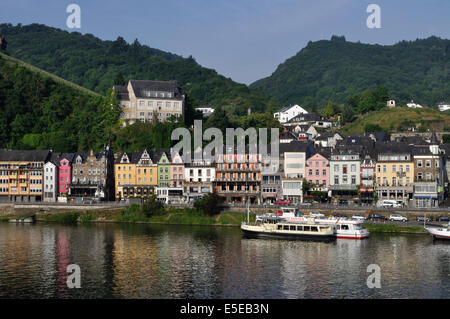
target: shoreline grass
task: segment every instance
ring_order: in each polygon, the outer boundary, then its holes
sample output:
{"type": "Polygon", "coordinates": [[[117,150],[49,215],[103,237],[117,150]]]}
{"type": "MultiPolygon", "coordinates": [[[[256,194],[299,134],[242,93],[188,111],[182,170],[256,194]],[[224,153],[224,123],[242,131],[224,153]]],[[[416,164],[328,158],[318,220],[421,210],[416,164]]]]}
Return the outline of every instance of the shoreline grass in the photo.
{"type": "Polygon", "coordinates": [[[408,233],[421,234],[425,234],[427,233],[423,227],[419,226],[412,226],[388,224],[364,223],[364,227],[367,228],[369,232],[378,233],[408,233]]]}

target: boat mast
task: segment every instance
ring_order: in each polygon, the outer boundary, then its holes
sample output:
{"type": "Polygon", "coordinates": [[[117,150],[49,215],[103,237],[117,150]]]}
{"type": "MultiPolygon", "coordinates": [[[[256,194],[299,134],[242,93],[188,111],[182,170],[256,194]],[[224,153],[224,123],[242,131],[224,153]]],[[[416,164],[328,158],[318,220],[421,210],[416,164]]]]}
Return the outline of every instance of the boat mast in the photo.
{"type": "Polygon", "coordinates": [[[247,222],[249,225],[249,202],[247,198],[247,222]]]}

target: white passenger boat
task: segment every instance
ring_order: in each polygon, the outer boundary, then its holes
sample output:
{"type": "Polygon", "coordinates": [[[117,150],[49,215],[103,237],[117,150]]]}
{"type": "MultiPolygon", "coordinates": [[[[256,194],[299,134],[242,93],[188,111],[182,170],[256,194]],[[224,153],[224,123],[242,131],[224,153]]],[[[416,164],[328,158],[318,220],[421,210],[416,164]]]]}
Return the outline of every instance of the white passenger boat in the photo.
{"type": "Polygon", "coordinates": [[[315,223],[314,219],[310,219],[305,222],[300,223],[296,222],[290,222],[276,216],[259,216],[254,223],[242,222],[241,228],[245,235],[259,237],[270,237],[294,239],[319,240],[334,240],[336,237],[335,230],[333,225],[320,225],[315,223]]]}
{"type": "MultiPolygon", "coordinates": [[[[362,227],[364,221],[360,220],[355,220],[344,218],[321,218],[313,217],[316,223],[324,225],[335,225],[336,234],[337,238],[346,239],[364,239],[368,238],[370,233],[367,229],[362,227]]],[[[287,221],[292,222],[304,222],[311,217],[303,215],[298,211],[294,208],[284,208],[276,214],[281,218],[287,221]]]]}
{"type": "Polygon", "coordinates": [[[447,228],[428,227],[425,227],[425,230],[432,235],[434,239],[443,239],[450,240],[450,221],[447,226],[447,228]]]}

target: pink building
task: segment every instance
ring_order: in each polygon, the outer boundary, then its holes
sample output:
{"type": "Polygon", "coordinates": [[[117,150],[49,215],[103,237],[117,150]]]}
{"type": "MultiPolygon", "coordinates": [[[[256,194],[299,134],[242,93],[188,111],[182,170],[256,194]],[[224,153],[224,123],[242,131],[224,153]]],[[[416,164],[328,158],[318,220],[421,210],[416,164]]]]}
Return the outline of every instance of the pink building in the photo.
{"type": "Polygon", "coordinates": [[[181,156],[177,153],[172,157],[172,161],[170,171],[170,187],[183,187],[184,173],[184,165],[181,156]]]}
{"type": "Polygon", "coordinates": [[[308,158],[306,162],[306,180],[317,187],[321,186],[323,188],[329,188],[329,174],[330,176],[329,167],[329,161],[326,157],[319,153],[316,154],[308,158]]]}
{"type": "Polygon", "coordinates": [[[60,158],[59,159],[59,193],[61,194],[68,193],[69,191],[71,180],[71,161],[73,156],[71,156],[67,154],[62,154],[60,158]]]}

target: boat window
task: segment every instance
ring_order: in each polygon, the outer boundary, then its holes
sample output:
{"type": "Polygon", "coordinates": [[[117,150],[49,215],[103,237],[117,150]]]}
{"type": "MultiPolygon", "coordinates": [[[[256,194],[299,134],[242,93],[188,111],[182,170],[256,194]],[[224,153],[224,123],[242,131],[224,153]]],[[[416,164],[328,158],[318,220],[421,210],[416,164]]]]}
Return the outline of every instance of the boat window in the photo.
{"type": "Polygon", "coordinates": [[[318,227],[314,226],[311,226],[311,231],[316,232],[318,231],[318,227]]]}
{"type": "Polygon", "coordinates": [[[277,229],[280,230],[282,230],[282,225],[277,225],[277,229]]]}
{"type": "Polygon", "coordinates": [[[297,226],[297,231],[303,231],[303,226],[297,226]]]}
{"type": "Polygon", "coordinates": [[[349,230],[349,226],[347,225],[341,225],[341,229],[344,230],[349,230]]]}
{"type": "Polygon", "coordinates": [[[288,225],[284,225],[283,228],[283,230],[289,230],[289,226],[288,225]]]}
{"type": "Polygon", "coordinates": [[[336,230],[340,230],[340,225],[336,225],[336,230]]]}
{"type": "Polygon", "coordinates": [[[296,229],[296,226],[290,226],[290,230],[293,231],[297,230],[296,229]]]}
{"type": "Polygon", "coordinates": [[[353,226],[355,227],[354,228],[357,230],[361,230],[362,228],[362,226],[357,224],[353,226]]]}
{"type": "Polygon", "coordinates": [[[310,226],[304,226],[304,231],[310,231],[310,226]]]}

